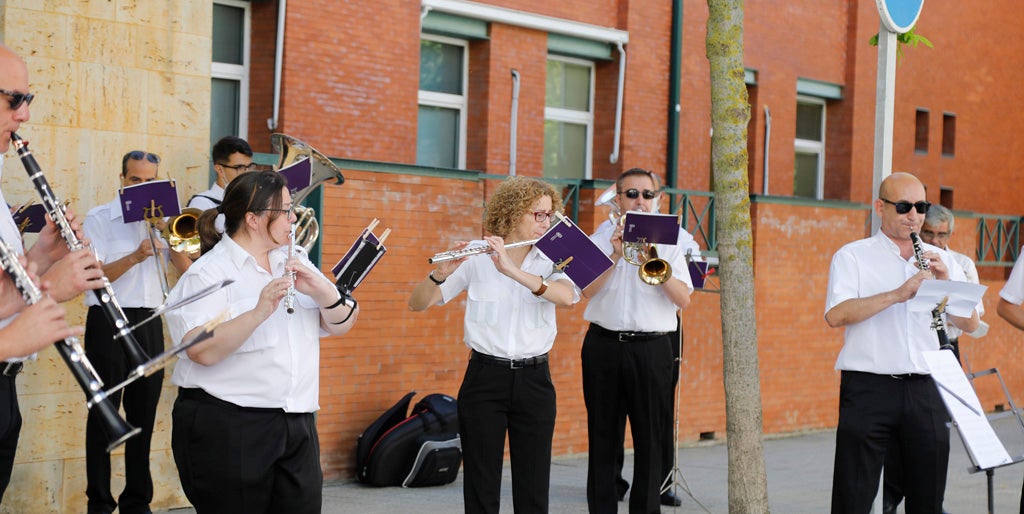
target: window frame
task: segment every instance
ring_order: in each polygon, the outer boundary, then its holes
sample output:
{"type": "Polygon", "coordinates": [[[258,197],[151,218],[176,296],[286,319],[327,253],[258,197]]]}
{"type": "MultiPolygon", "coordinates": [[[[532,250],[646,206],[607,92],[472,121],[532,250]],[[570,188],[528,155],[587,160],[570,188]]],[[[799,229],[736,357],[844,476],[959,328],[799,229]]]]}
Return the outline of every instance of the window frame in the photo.
{"type": "MultiPolygon", "coordinates": [[[[249,90],[251,67],[252,10],[250,2],[239,0],[214,0],[213,3],[242,9],[244,12],[242,41],[243,49],[243,64],[240,65],[213,61],[211,56],[211,83],[215,79],[234,81],[239,82],[239,96],[238,137],[247,140],[249,107],[249,90]]],[[[211,104],[211,114],[213,109],[211,104]]]]}
{"type": "Polygon", "coordinates": [[[586,139],[584,161],[584,172],[583,179],[592,179],[594,135],[594,113],[596,82],[596,65],[595,61],[556,54],[548,53],[545,63],[545,70],[547,61],[557,61],[582,66],[588,68],[589,74],[588,107],[586,112],[575,110],[548,106],[545,92],[544,122],[552,121],[562,123],[568,123],[586,126],[586,139]]]}
{"type": "Polygon", "coordinates": [[[467,156],[468,107],[469,99],[468,82],[470,55],[469,41],[425,32],[421,32],[420,39],[461,47],[463,52],[461,75],[460,79],[461,83],[462,95],[421,90],[418,79],[417,88],[418,93],[417,104],[417,131],[419,123],[418,111],[421,106],[425,106],[457,110],[459,113],[457,169],[465,169],[467,156]]]}
{"type": "Polygon", "coordinates": [[[806,140],[795,137],[797,116],[794,108],[794,161],[797,154],[809,154],[818,156],[815,199],[821,201],[824,197],[824,176],[826,152],[827,116],[827,101],[823,98],[798,94],[794,106],[801,104],[813,104],[821,106],[820,130],[821,141],[806,140]]]}

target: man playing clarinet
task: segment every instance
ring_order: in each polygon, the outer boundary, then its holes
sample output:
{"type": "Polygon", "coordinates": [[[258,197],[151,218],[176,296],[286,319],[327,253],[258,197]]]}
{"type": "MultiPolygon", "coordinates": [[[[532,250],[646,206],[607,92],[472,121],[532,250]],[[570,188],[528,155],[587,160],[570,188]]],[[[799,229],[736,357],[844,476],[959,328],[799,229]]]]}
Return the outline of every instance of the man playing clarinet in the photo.
{"type": "MultiPolygon", "coordinates": [[[[844,327],[844,342],[835,366],[841,372],[840,401],[833,480],[832,513],[869,513],[876,495],[887,447],[897,444],[902,460],[906,513],[941,512],[948,462],[949,442],[948,415],[921,352],[940,349],[936,333],[931,327],[931,312],[910,311],[906,302],[915,296],[924,279],[965,280],[963,272],[947,251],[922,242],[917,253],[910,234],[919,232],[930,205],[925,199],[925,188],[915,176],[905,173],[893,173],[882,182],[873,206],[881,221],[881,229],[873,236],[844,245],[832,258],[824,318],[831,328],[844,327]],[[927,263],[926,270],[920,269],[918,262],[927,263]]],[[[947,314],[949,322],[967,333],[977,328],[979,318],[976,309],[969,318],[947,314]]]]}

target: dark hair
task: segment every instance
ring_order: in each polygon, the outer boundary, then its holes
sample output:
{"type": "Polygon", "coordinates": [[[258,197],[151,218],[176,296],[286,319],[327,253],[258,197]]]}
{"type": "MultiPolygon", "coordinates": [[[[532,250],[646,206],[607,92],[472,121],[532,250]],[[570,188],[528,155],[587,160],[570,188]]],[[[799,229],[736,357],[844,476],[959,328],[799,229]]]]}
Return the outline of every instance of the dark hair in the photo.
{"type": "Polygon", "coordinates": [[[241,138],[234,136],[225,136],[215,143],[212,148],[211,153],[212,161],[216,164],[222,164],[227,162],[232,154],[237,153],[241,153],[249,157],[253,157],[253,152],[248,142],[241,138]]]}
{"type": "MultiPolygon", "coordinates": [[[[225,217],[225,233],[232,237],[243,224],[246,214],[250,212],[257,213],[267,209],[282,209],[283,193],[287,186],[287,182],[284,176],[274,171],[258,171],[240,175],[227,186],[222,203],[217,208],[204,211],[197,223],[201,241],[201,253],[205,253],[214,247],[221,239],[221,235],[216,229],[215,222],[218,214],[223,213],[225,217]]],[[[284,213],[272,210],[268,218],[267,226],[284,213]]]]}
{"type": "Polygon", "coordinates": [[[660,177],[648,170],[641,168],[632,168],[623,172],[616,181],[617,187],[621,189],[621,186],[624,179],[630,176],[644,175],[650,178],[656,191],[660,191],[662,189],[660,177]]]}
{"type": "Polygon", "coordinates": [[[125,177],[127,173],[127,162],[130,160],[140,160],[145,159],[152,163],[159,165],[160,161],[160,157],[156,154],[140,150],[134,150],[124,154],[122,161],[122,177],[125,177]]]}

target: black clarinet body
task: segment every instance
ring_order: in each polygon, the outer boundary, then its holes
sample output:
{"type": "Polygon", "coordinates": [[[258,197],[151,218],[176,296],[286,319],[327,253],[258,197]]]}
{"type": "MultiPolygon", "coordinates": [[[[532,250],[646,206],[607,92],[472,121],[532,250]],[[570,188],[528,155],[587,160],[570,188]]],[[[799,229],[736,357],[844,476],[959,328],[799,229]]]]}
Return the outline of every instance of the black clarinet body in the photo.
{"type": "MultiPolygon", "coordinates": [[[[945,302],[944,300],[931,311],[932,320],[930,325],[936,332],[940,349],[952,350],[953,348],[948,339],[945,322],[943,317],[945,302]]],[[[916,260],[921,270],[928,271],[930,268],[928,260],[924,258],[920,239],[917,233],[911,231],[910,235],[916,260]]]]}
{"type": "MultiPolygon", "coordinates": [[[[109,452],[133,436],[139,433],[142,429],[131,427],[120,415],[108,396],[102,389],[103,383],[85,354],[77,338],[72,336],[62,341],[55,343],[55,347],[83,391],[87,398],[87,408],[98,413],[109,439],[106,450],[109,452]]],[[[0,239],[0,264],[10,277],[27,304],[31,305],[43,298],[42,293],[32,281],[13,250],[4,241],[0,239]]]]}
{"type": "MultiPolygon", "coordinates": [[[[64,206],[53,192],[41,169],[24,139],[12,132],[11,139],[26,171],[35,188],[48,215],[56,225],[71,252],[84,248],[67,219],[64,206]]],[[[148,359],[132,332],[127,319],[115,296],[109,280],[103,276],[103,287],[92,291],[99,301],[100,305],[108,320],[115,329],[115,339],[120,339],[129,362],[133,369],[144,365],[148,359]]]]}

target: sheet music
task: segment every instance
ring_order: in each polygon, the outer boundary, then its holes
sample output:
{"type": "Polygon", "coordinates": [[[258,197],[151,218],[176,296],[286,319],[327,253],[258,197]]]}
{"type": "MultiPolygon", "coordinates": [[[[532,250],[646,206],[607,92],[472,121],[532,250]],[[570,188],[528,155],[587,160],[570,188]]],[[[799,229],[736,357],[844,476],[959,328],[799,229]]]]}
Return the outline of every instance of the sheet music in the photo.
{"type": "Polygon", "coordinates": [[[974,309],[981,301],[987,286],[962,281],[942,280],[931,279],[923,281],[915,297],[908,302],[908,310],[929,312],[937,306],[943,299],[948,297],[948,302],[946,306],[946,312],[960,317],[970,317],[974,309]]]}
{"type": "Polygon", "coordinates": [[[1012,459],[991,426],[973,388],[952,352],[948,350],[934,350],[923,353],[934,380],[941,385],[938,390],[952,418],[956,424],[966,448],[973,462],[982,470],[1012,463],[1012,459]],[[969,404],[973,408],[968,408],[961,400],[969,404]]]}
{"type": "Polygon", "coordinates": [[[579,289],[584,289],[613,264],[609,257],[598,247],[568,218],[563,217],[559,222],[553,225],[535,245],[538,250],[551,260],[555,264],[565,263],[568,259],[572,259],[562,270],[579,289]]]}

